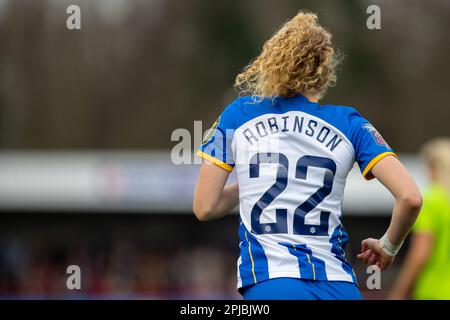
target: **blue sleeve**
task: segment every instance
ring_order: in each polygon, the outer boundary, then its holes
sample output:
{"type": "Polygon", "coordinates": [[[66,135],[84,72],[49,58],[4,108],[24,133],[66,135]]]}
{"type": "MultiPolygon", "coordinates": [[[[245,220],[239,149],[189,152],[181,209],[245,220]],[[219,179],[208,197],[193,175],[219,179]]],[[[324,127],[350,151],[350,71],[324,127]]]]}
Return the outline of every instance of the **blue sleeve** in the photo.
{"type": "Polygon", "coordinates": [[[382,159],[387,156],[396,156],[394,152],[381,135],[372,124],[355,111],[351,116],[350,120],[351,128],[351,141],[355,150],[355,159],[358,163],[362,175],[368,180],[370,180],[374,178],[371,172],[372,168],[382,159]]]}
{"type": "Polygon", "coordinates": [[[225,109],[217,119],[205,137],[197,153],[201,157],[230,172],[232,171],[235,165],[234,162],[234,158],[231,146],[234,134],[236,119],[235,113],[237,108],[239,107],[239,103],[235,101],[225,108],[225,109]]]}

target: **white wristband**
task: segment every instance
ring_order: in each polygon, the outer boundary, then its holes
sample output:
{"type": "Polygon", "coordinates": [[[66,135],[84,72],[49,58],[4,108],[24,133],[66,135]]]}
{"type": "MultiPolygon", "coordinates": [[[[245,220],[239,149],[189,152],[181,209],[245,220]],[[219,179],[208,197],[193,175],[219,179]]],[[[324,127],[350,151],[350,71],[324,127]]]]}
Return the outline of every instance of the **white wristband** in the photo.
{"type": "Polygon", "coordinates": [[[388,238],[387,234],[388,233],[384,234],[382,238],[380,238],[380,245],[383,250],[387,255],[391,256],[395,256],[398,252],[402,246],[403,242],[401,244],[397,245],[392,244],[388,238]]]}

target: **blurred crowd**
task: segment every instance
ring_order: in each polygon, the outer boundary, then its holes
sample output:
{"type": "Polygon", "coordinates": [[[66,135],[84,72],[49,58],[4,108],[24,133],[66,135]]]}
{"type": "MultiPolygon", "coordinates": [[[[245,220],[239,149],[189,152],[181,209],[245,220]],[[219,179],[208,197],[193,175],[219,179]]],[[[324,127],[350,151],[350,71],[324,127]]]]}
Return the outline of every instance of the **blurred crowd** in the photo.
{"type": "Polygon", "coordinates": [[[109,248],[96,248],[84,242],[74,246],[58,245],[39,246],[13,241],[2,245],[0,252],[0,298],[37,298],[41,299],[50,298],[98,299],[109,298],[182,298],[235,298],[237,294],[235,288],[235,275],[234,257],[232,253],[220,248],[201,246],[164,251],[147,248],[131,243],[112,243],[109,248]],[[73,263],[81,268],[81,290],[69,290],[66,285],[67,277],[66,268],[73,263]]]}
{"type": "MultiPolygon", "coordinates": [[[[236,263],[239,252],[237,233],[238,219],[233,214],[215,222],[200,223],[190,214],[159,215],[155,214],[98,214],[61,212],[49,214],[12,212],[0,215],[0,299],[25,298],[48,299],[118,299],[122,298],[169,299],[192,299],[241,298],[236,289],[236,263]],[[81,290],[69,290],[65,284],[70,275],[66,273],[68,265],[78,265],[81,270],[81,290]]],[[[345,218],[346,229],[351,236],[347,249],[347,258],[354,266],[363,293],[366,298],[384,297],[391,284],[398,265],[387,271],[382,278],[382,290],[368,291],[366,287],[367,274],[364,265],[354,260],[361,240],[367,233],[380,234],[388,223],[388,217],[349,217],[345,218]]],[[[402,254],[397,261],[402,262],[402,254]]]]}

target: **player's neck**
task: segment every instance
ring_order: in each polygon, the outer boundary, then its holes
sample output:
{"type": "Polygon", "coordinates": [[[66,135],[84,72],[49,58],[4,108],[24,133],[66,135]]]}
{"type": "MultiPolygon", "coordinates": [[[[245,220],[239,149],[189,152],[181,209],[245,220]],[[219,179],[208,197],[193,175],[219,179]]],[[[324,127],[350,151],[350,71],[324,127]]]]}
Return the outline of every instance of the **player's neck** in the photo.
{"type": "Polygon", "coordinates": [[[319,96],[314,94],[307,93],[303,93],[301,94],[305,97],[311,102],[317,103],[319,100],[319,96]]]}

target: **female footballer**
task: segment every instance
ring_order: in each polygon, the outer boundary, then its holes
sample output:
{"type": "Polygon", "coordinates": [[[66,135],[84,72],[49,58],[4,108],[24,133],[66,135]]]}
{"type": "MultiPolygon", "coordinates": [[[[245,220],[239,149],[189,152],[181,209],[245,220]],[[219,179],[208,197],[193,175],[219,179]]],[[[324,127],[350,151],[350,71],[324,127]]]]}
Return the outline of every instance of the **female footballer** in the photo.
{"type": "Polygon", "coordinates": [[[199,220],[206,221],[223,217],[239,204],[240,214],[240,256],[238,260],[238,289],[245,299],[361,299],[353,269],[345,257],[345,246],[349,238],[342,224],[342,201],[347,176],[356,160],[365,179],[377,178],[394,196],[395,200],[390,227],[380,239],[369,238],[363,241],[358,257],[368,265],[378,265],[381,270],[389,268],[418,215],[422,200],[417,187],[410,175],[376,129],[353,108],[318,103],[335,80],[336,56],[331,43],[331,34],[319,25],[317,15],[301,11],[265,43],[260,54],[236,79],[235,86],[241,96],[225,108],[203,142],[198,153],[205,160],[201,167],[194,197],[193,210],[199,220]],[[225,185],[231,170],[236,170],[237,184],[225,185]]]}

